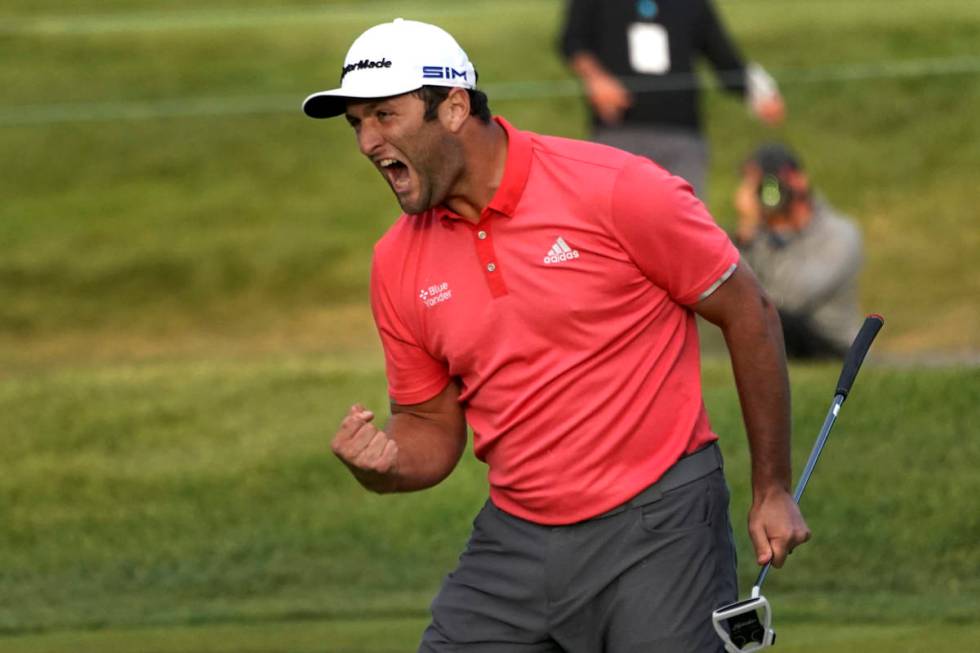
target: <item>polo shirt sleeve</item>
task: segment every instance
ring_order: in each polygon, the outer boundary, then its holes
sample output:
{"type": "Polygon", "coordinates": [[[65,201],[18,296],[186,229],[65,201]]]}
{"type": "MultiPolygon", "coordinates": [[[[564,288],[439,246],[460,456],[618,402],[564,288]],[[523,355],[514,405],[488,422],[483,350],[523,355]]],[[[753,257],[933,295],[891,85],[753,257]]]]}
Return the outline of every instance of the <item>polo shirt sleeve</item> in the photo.
{"type": "Polygon", "coordinates": [[[666,291],[675,302],[684,305],[693,305],[708,295],[735,270],[740,255],[724,230],[719,227],[701,201],[697,199],[688,183],[647,160],[636,157],[622,169],[614,186],[611,209],[612,230],[624,249],[647,278],[666,291]]]}
{"type": "Polygon", "coordinates": [[[447,385],[450,379],[446,366],[433,357],[420,345],[400,313],[397,297],[386,283],[376,251],[372,260],[371,283],[371,308],[384,352],[389,395],[392,401],[404,405],[418,404],[434,397],[447,385]]]}

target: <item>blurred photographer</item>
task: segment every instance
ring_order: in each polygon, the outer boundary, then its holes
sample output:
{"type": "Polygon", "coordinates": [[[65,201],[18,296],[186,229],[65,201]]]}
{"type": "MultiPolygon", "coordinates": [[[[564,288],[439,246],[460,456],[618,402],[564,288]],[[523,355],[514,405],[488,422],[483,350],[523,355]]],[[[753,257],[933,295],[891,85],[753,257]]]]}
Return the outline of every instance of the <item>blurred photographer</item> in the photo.
{"type": "Polygon", "coordinates": [[[778,308],[782,322],[787,355],[796,358],[823,358],[842,357],[860,326],[861,314],[858,302],[858,274],[863,261],[861,236],[854,222],[831,207],[822,196],[814,192],[797,156],[781,144],[767,144],[755,151],[742,166],[742,179],[733,199],[739,219],[734,240],[778,308]]]}

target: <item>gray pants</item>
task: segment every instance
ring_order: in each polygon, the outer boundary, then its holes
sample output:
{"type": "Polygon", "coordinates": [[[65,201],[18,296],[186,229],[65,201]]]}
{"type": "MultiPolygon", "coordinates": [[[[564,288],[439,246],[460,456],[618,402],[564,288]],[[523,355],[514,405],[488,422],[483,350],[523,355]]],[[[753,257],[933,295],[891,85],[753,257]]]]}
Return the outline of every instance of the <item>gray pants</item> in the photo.
{"type": "Polygon", "coordinates": [[[665,127],[597,127],[593,135],[593,140],[649,158],[673,174],[683,178],[691,184],[697,197],[703,202],[707,202],[707,186],[708,146],[703,137],[694,131],[665,127]]]}
{"type": "Polygon", "coordinates": [[[734,547],[728,515],[729,494],[721,468],[704,477],[664,493],[645,491],[651,502],[637,501],[599,517],[569,526],[551,527],[528,522],[503,512],[488,501],[475,520],[472,535],[455,571],[449,574],[432,605],[433,620],[423,635],[420,653],[721,653],[722,646],[710,623],[713,609],[737,600],[734,547]]]}

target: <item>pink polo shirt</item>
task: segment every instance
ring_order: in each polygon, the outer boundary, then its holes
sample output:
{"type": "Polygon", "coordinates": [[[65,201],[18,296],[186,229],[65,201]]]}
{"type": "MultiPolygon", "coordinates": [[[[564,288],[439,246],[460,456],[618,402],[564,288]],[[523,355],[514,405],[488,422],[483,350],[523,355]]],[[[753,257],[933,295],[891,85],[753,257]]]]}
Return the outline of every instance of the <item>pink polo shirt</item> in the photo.
{"type": "Polygon", "coordinates": [[[475,226],[441,207],[416,215],[402,215],[375,247],[372,272],[372,308],[384,348],[390,397],[399,404],[416,404],[437,395],[454,376],[460,379],[466,419],[473,430],[475,456],[488,464],[491,500],[505,512],[542,524],[567,524],[593,517],[624,502],[658,479],[679,457],[715,440],[702,402],[696,320],[690,308],[738,263],[738,252],[685,182],[643,158],[603,145],[518,131],[498,117],[509,138],[503,182],[475,226]]]}

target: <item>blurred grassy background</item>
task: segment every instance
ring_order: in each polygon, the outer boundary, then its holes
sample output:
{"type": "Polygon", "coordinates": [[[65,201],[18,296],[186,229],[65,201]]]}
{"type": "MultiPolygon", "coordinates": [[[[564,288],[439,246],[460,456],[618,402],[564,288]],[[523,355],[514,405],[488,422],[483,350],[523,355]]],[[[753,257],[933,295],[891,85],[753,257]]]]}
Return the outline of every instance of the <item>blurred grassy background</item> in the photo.
{"type": "MultiPolygon", "coordinates": [[[[326,440],[352,400],[385,405],[383,374],[365,297],[371,245],[397,214],[389,191],[358,153],[345,123],[304,119],[298,104],[311,91],[332,86],[348,43],[367,26],[399,15],[439,23],[454,33],[476,62],[493,108],[520,127],[567,136],[585,135],[583,101],[554,51],[562,4],[556,0],[448,2],[275,2],[216,0],[6,0],[0,11],[0,445],[0,650],[259,650],[410,651],[438,579],[452,565],[485,492],[484,469],[468,457],[446,485],[420,495],[380,498],[362,492],[327,452],[326,440]]],[[[967,650],[979,637],[980,526],[977,517],[980,405],[980,283],[976,177],[980,164],[980,3],[970,0],[866,2],[735,0],[718,3],[744,51],[778,77],[789,106],[788,124],[774,132],[753,123],[739,103],[712,91],[704,99],[713,156],[709,204],[721,223],[729,226],[737,162],[762,139],[780,138],[798,148],[818,187],[862,225],[868,249],[861,299],[889,319],[816,475],[806,511],[818,537],[770,580],[787,652],[833,630],[839,651],[967,650]]],[[[714,426],[725,437],[737,524],[744,518],[745,454],[735,397],[725,362],[711,358],[705,366],[706,393],[714,426]]],[[[822,418],[837,371],[825,366],[793,366],[797,463],[803,461],[822,418]]]]}
{"type": "MultiPolygon", "coordinates": [[[[300,115],[297,104],[310,91],[332,85],[348,42],[366,26],[396,14],[440,21],[467,46],[492,97],[494,108],[525,128],[572,136],[585,135],[584,107],[553,49],[562,3],[551,0],[493,3],[305,3],[280,7],[275,3],[157,3],[141,0],[124,3],[6,3],[0,18],[3,173],[0,177],[0,345],[9,364],[153,349],[210,346],[210,341],[301,341],[316,348],[329,347],[329,338],[366,326],[358,309],[363,303],[370,246],[396,214],[389,193],[358,153],[343,121],[313,122],[300,115]]],[[[980,347],[980,269],[971,263],[980,246],[974,202],[980,135],[974,109],[980,105],[980,4],[950,0],[927,6],[911,2],[781,2],[749,0],[720,4],[746,54],[765,63],[782,82],[791,118],[775,133],[755,124],[737,101],[708,92],[705,111],[714,155],[709,203],[721,223],[729,225],[736,164],[762,139],[781,138],[799,149],[816,183],[836,205],[859,220],[869,247],[862,294],[865,305],[889,317],[889,337],[881,348],[905,354],[975,355],[980,347]]]]}

